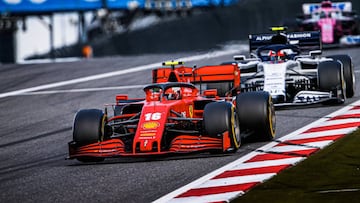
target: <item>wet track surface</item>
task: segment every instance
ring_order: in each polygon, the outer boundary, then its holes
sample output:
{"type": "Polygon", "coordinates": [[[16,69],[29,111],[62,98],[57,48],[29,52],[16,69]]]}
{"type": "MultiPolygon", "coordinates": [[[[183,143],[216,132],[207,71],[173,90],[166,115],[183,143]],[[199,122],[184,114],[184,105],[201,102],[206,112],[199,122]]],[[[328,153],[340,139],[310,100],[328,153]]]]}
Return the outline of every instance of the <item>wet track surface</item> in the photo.
{"type": "MultiPolygon", "coordinates": [[[[142,89],[129,89],[125,90],[114,90],[68,93],[22,95],[0,98],[0,192],[0,202],[150,202],[220,167],[265,144],[261,143],[244,144],[235,155],[211,156],[205,154],[159,159],[138,159],[124,158],[109,159],[100,164],[82,164],[75,160],[65,160],[67,153],[67,144],[72,138],[72,120],[77,110],[85,108],[103,108],[103,103],[112,103],[115,99],[115,94],[126,93],[133,97],[142,97],[142,89]]],[[[107,72],[130,68],[140,65],[148,64],[190,55],[186,53],[173,55],[150,55],[106,58],[64,63],[28,65],[0,65],[0,94],[11,91],[107,72]]],[[[291,110],[284,110],[276,112],[277,120],[277,138],[285,135],[334,111],[342,106],[329,107],[325,107],[291,110]]],[[[63,90],[148,84],[151,80],[151,73],[149,69],[139,72],[133,73],[97,80],[59,87],[46,90],[63,90]]],[[[360,61],[358,48],[326,50],[324,55],[346,53],[352,56],[355,67],[356,80],[360,81],[360,61]]],[[[191,62],[186,65],[199,65],[214,64],[231,60],[232,55],[191,62]]],[[[360,86],[358,82],[355,97],[347,100],[346,104],[359,99],[360,86]]]]}

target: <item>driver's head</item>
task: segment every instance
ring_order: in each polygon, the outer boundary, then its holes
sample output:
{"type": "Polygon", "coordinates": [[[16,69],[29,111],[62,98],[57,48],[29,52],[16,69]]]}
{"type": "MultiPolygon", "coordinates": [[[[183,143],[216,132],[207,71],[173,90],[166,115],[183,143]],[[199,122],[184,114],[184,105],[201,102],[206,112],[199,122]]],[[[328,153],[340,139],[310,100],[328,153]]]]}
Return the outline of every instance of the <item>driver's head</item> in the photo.
{"type": "Polygon", "coordinates": [[[179,90],[175,88],[171,88],[167,90],[165,95],[168,101],[169,100],[176,100],[180,98],[180,90],[179,90]]]}
{"type": "Polygon", "coordinates": [[[174,100],[176,98],[175,93],[168,93],[167,95],[167,99],[170,100],[174,100]]]}
{"type": "Polygon", "coordinates": [[[268,54],[270,61],[276,61],[276,52],[272,50],[270,50],[268,54]]]}
{"type": "Polygon", "coordinates": [[[286,59],[286,55],[284,51],[282,50],[278,50],[280,51],[276,52],[272,50],[270,50],[268,55],[271,62],[272,61],[281,61],[286,59]]]}
{"type": "Polygon", "coordinates": [[[286,55],[284,51],[282,50],[281,50],[277,52],[278,59],[281,60],[285,60],[286,55]]]}

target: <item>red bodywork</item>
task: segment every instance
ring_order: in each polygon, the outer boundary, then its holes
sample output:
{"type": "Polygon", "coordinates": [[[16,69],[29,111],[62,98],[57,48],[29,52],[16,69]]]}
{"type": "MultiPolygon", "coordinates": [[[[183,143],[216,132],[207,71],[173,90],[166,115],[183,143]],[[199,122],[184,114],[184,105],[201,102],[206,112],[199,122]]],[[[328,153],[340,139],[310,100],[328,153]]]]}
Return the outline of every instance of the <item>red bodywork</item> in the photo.
{"type": "Polygon", "coordinates": [[[232,82],[236,91],[240,82],[240,74],[236,65],[221,65],[217,66],[208,66],[195,69],[187,67],[160,68],[153,71],[153,81],[157,83],[144,87],[145,99],[129,99],[127,95],[117,95],[117,104],[105,107],[106,115],[109,109],[114,109],[114,116],[107,115],[105,126],[112,129],[110,133],[106,133],[102,140],[97,142],[85,145],[79,145],[75,141],[69,142],[69,158],[96,157],[137,156],[157,155],[175,153],[185,153],[214,150],[226,152],[231,146],[228,132],[224,132],[222,136],[211,136],[207,135],[203,128],[202,123],[204,106],[208,103],[223,100],[227,100],[232,104],[232,97],[225,98],[217,96],[217,90],[204,90],[201,96],[199,91],[193,84],[180,82],[192,82],[196,83],[205,82],[232,82]],[[121,109],[121,113],[116,114],[116,108],[121,109]],[[178,96],[169,98],[174,95],[178,96]]]}
{"type": "Polygon", "coordinates": [[[85,145],[79,145],[73,141],[69,143],[69,158],[94,157],[137,156],[158,155],[174,153],[185,153],[215,150],[225,152],[231,147],[230,140],[228,132],[224,132],[222,136],[212,136],[206,135],[202,125],[204,107],[207,103],[227,100],[232,103],[232,93],[237,93],[240,89],[240,72],[235,64],[228,65],[208,66],[193,68],[183,66],[179,67],[164,67],[153,70],[153,80],[154,84],[144,87],[145,99],[129,99],[127,95],[116,95],[116,105],[105,106],[105,113],[114,110],[114,115],[106,118],[105,125],[112,127],[112,132],[101,140],[97,142],[85,145]],[[201,86],[207,83],[230,83],[232,88],[227,95],[229,97],[219,97],[216,89],[203,89],[201,95],[199,90],[192,84],[198,84],[201,86]],[[121,113],[116,113],[116,108],[121,109],[121,113]],[[123,129],[117,126],[120,123],[123,129]]]}
{"type": "Polygon", "coordinates": [[[233,64],[224,64],[226,65],[205,66],[194,68],[182,66],[178,67],[170,67],[166,68],[166,67],[155,69],[153,71],[153,83],[172,82],[190,82],[194,84],[198,84],[210,82],[210,83],[227,82],[231,82],[234,88],[240,87],[240,72],[238,69],[237,65],[233,64]]]}

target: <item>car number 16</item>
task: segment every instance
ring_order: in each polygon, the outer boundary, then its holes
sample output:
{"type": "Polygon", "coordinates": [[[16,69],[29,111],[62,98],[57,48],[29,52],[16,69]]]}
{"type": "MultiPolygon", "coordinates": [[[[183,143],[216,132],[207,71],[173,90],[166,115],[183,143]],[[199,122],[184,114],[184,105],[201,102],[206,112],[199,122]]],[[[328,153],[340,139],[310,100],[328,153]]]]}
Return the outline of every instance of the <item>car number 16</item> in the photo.
{"type": "Polygon", "coordinates": [[[145,121],[156,120],[160,120],[161,118],[161,113],[157,112],[155,113],[149,113],[145,114],[145,121]]]}

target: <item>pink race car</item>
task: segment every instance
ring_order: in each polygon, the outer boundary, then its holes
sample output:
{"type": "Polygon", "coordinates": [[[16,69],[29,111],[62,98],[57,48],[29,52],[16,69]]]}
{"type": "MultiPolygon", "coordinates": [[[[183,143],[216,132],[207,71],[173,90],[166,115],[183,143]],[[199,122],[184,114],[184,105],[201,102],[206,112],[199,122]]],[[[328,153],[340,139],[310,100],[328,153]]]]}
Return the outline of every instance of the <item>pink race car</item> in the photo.
{"type": "Polygon", "coordinates": [[[321,39],[324,44],[328,44],[339,43],[341,38],[347,35],[357,35],[359,32],[359,19],[356,13],[352,11],[352,2],[338,2],[324,1],[318,4],[303,4],[303,14],[297,18],[297,31],[321,31],[321,39]]]}

